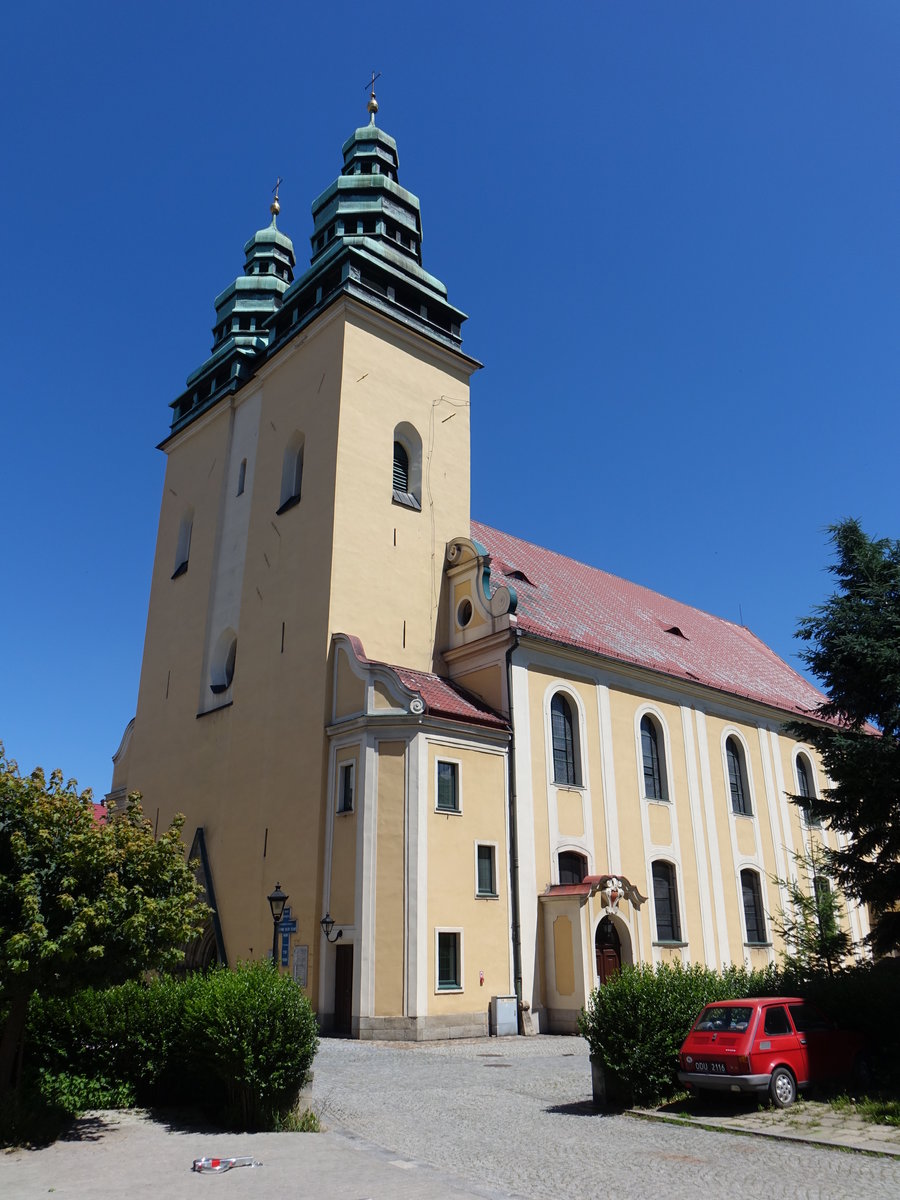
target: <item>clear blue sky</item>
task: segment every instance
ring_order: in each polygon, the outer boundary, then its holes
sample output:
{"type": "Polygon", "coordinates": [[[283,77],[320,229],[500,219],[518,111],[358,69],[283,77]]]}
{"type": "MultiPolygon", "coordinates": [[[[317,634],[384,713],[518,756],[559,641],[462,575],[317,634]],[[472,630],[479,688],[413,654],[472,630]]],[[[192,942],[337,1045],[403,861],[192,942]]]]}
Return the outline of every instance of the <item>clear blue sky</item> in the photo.
{"type": "Polygon", "coordinates": [[[110,786],[111,756],[135,708],[164,461],[155,445],[167,434],[170,402],[210,350],[214,297],[242,269],[242,243],[266,221],[274,176],[283,175],[281,221],[306,266],[311,200],[339,173],[341,142],[366,119],[364,81],[379,69],[379,124],[399,140],[401,182],[422,198],[425,267],[447,283],[451,301],[469,313],[463,348],[486,363],[472,390],[473,516],[749,626],[796,666],[795,622],[830,591],[825,526],[854,514],[873,535],[898,537],[898,330],[900,326],[900,4],[895,0],[614,0],[424,5],[405,2],[330,5],[51,3],[34,0],[6,12],[0,58],[3,182],[0,211],[5,257],[0,309],[5,454],[0,478],[4,571],[0,605],[0,736],[23,769],[58,766],[100,795],[110,786]]]}

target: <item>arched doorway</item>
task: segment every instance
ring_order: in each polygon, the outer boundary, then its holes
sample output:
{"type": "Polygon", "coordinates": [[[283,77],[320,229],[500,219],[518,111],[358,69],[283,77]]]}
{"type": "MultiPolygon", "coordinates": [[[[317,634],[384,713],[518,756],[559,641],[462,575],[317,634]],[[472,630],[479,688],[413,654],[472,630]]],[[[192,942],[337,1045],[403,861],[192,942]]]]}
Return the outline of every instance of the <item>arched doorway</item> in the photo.
{"type": "Polygon", "coordinates": [[[615,974],[621,969],[621,946],[619,934],[610,917],[604,917],[597,926],[595,937],[596,967],[599,987],[603,985],[615,974]]]}

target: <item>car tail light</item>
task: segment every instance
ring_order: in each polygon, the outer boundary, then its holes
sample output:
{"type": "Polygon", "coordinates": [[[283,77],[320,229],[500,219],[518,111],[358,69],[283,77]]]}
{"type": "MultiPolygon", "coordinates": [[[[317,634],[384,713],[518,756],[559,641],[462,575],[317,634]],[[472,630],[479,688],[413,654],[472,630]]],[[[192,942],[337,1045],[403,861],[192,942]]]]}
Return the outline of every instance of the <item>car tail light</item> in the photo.
{"type": "Polygon", "coordinates": [[[728,1060],[727,1066],[730,1074],[748,1074],[750,1069],[749,1058],[746,1056],[737,1056],[728,1060]]]}

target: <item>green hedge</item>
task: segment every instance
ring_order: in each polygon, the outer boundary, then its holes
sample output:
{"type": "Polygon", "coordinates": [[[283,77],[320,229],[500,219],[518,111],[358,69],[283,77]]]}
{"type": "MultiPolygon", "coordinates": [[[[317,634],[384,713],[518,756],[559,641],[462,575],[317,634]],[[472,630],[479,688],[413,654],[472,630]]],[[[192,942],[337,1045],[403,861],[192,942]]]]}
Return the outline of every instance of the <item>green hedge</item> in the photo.
{"type": "Polygon", "coordinates": [[[655,1104],[672,1098],[682,1089],[677,1080],[678,1052],[694,1019],[706,1003],[719,999],[774,995],[800,995],[812,1000],[843,1027],[859,1029],[869,1037],[876,1084],[882,1091],[895,1089],[900,1063],[900,1041],[894,1017],[900,970],[891,959],[877,965],[864,964],[835,974],[798,978],[773,967],[755,973],[736,966],[717,971],[696,965],[626,966],[601,988],[592,992],[578,1025],[593,1054],[620,1082],[622,1095],[640,1104],[655,1104]]]}
{"type": "Polygon", "coordinates": [[[580,1018],[579,1029],[588,1042],[592,1053],[621,1081],[623,1094],[642,1104],[652,1104],[671,1097],[678,1089],[677,1077],[678,1052],[688,1030],[705,1002],[730,997],[771,992],[776,972],[751,972],[735,967],[720,973],[698,965],[663,964],[655,967],[643,964],[624,967],[601,988],[594,990],[580,1018]]]}
{"type": "Polygon", "coordinates": [[[28,1055],[46,1101],[73,1112],[92,1107],[115,1107],[129,1104],[200,1105],[218,1122],[232,1128],[257,1129],[279,1127],[296,1102],[298,1092],[308,1074],[318,1046],[316,1021],[308,1000],[292,980],[275,972],[268,963],[242,964],[236,970],[218,969],[181,980],[161,978],[148,983],[133,982],[105,990],[85,989],[70,997],[33,1001],[29,1010],[28,1055]]]}

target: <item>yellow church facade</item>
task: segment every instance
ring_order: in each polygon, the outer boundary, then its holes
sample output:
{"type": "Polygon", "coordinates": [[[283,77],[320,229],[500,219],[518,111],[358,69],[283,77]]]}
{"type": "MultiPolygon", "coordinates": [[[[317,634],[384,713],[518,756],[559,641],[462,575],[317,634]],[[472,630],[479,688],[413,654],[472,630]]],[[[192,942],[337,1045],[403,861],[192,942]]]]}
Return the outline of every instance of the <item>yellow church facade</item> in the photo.
{"type": "MultiPolygon", "coordinates": [[[[114,758],[111,798],[136,790],[159,828],[181,811],[215,917],[191,961],[233,963],[271,953],[273,929],[267,898],[277,880],[289,897],[276,937],[277,961],[309,994],[323,1027],[366,1038],[434,1038],[485,1034],[500,1010],[491,997],[517,997],[522,1023],[544,1031],[571,1031],[590,990],[624,962],[766,963],[781,950],[772,922],[789,901],[778,881],[797,876],[796,854],[833,833],[809,827],[789,797],[827,786],[816,755],[784,734],[784,721],[815,708],[820,695],[746,630],[470,520],[469,383],[479,365],[460,348],[464,316],[422,264],[419,201],[399,183],[396,143],[375,124],[374,95],[370,121],[344,143],[342,173],[314,202],[310,268],[294,279],[294,245],[273,221],[247,242],[245,271],[217,298],[213,350],[173,405],[137,711],[114,758]]],[[[846,918],[855,941],[868,932],[864,910],[847,903],[846,918]]]]}

